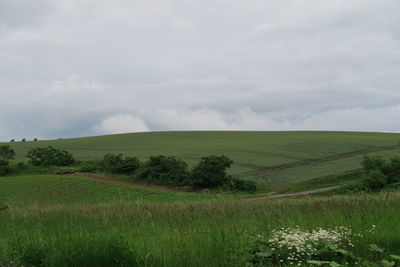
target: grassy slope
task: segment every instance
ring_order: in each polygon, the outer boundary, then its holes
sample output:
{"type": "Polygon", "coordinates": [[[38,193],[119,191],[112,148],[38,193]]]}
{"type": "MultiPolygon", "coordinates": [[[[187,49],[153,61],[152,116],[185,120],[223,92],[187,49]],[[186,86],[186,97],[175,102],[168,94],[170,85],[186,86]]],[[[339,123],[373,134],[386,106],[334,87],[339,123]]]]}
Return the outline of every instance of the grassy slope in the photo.
{"type": "Polygon", "coordinates": [[[12,206],[22,206],[29,205],[33,203],[37,205],[64,204],[71,203],[80,204],[113,202],[146,201],[164,202],[229,198],[238,197],[246,195],[223,195],[215,194],[195,193],[177,192],[136,187],[132,187],[79,177],[71,176],[47,175],[37,175],[33,176],[24,176],[0,177],[0,203],[7,203],[12,206]]]}
{"type": "Polygon", "coordinates": [[[143,159],[156,154],[176,155],[186,160],[193,165],[201,156],[213,154],[225,154],[232,158],[235,163],[230,173],[243,177],[256,180],[265,185],[287,185],[322,176],[358,168],[362,155],[352,155],[344,158],[335,156],[358,151],[363,153],[372,150],[385,156],[390,156],[396,153],[400,153],[400,134],[388,133],[334,132],[152,132],[146,133],[123,134],[49,141],[10,143],[17,153],[18,160],[24,160],[24,156],[31,147],[52,145],[70,151],[79,159],[88,159],[99,158],[103,155],[110,152],[136,156],[143,159]],[[264,173],[263,169],[278,167],[289,167],[278,172],[264,173]],[[320,159],[323,161],[317,162],[308,161],[320,159]]]}

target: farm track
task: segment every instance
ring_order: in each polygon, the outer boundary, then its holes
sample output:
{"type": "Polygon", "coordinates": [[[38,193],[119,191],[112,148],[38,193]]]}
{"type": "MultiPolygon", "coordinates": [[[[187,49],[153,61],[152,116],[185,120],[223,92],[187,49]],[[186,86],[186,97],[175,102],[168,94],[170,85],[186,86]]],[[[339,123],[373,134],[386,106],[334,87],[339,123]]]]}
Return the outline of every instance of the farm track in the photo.
{"type": "MultiPolygon", "coordinates": [[[[152,186],[148,186],[126,182],[118,180],[114,177],[105,175],[88,173],[77,172],[73,174],[69,174],[69,176],[75,176],[100,181],[106,182],[108,183],[121,185],[129,187],[137,188],[152,189],[168,191],[173,191],[186,192],[178,188],[172,187],[152,186]]],[[[282,198],[298,196],[303,196],[323,192],[329,191],[338,188],[343,187],[340,185],[336,185],[338,186],[333,186],[322,188],[311,190],[304,191],[293,193],[278,194],[269,196],[257,196],[244,198],[243,200],[249,201],[252,200],[269,199],[282,198]]]]}
{"type": "Polygon", "coordinates": [[[338,186],[333,186],[322,188],[311,190],[304,191],[293,193],[278,194],[269,196],[264,196],[247,198],[244,200],[248,201],[253,200],[267,199],[284,198],[290,197],[301,196],[309,195],[322,192],[325,192],[342,187],[341,185],[336,185],[338,186]]]}

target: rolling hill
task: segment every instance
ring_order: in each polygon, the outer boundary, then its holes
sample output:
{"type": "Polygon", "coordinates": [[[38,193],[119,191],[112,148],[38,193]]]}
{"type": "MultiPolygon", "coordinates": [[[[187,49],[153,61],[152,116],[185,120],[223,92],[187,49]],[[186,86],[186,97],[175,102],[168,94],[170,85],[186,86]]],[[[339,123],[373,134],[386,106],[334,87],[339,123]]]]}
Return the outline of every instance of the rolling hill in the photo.
{"type": "Polygon", "coordinates": [[[364,154],[379,154],[387,158],[400,153],[400,134],[394,133],[340,132],[302,132],[298,131],[280,132],[212,131],[196,132],[185,131],[181,132],[157,132],[124,134],[77,138],[57,140],[2,143],[0,145],[10,144],[17,154],[17,160],[26,160],[25,156],[28,150],[33,147],[51,145],[71,152],[76,158],[84,160],[100,158],[107,153],[120,153],[146,160],[149,156],[158,154],[175,155],[193,165],[203,156],[214,154],[219,155],[224,154],[233,159],[235,163],[230,171],[232,175],[258,181],[261,185],[280,186],[293,184],[314,178],[359,168],[364,154]]]}

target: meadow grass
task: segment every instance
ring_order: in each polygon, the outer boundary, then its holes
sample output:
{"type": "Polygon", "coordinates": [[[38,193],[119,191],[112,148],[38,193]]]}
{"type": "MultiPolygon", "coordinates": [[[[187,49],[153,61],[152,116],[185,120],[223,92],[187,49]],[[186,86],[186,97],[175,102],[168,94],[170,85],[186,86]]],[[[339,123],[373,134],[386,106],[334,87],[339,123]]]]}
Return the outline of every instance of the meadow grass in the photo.
{"type": "Polygon", "coordinates": [[[185,160],[192,166],[197,163],[201,157],[213,154],[218,155],[225,154],[235,161],[229,173],[243,178],[255,180],[264,185],[284,186],[327,175],[335,174],[337,170],[346,171],[359,168],[362,155],[366,153],[380,154],[386,157],[391,157],[395,154],[400,152],[400,134],[392,133],[335,132],[233,132],[159,132],[124,134],[47,141],[29,142],[0,143],[0,145],[9,144],[17,152],[17,160],[26,160],[25,155],[30,148],[41,146],[52,146],[70,151],[76,158],[84,160],[99,158],[108,153],[121,153],[128,156],[136,156],[143,160],[152,155],[162,154],[167,155],[175,155],[185,160]],[[272,172],[264,171],[271,168],[281,168],[281,170],[272,172]]]}
{"type": "Polygon", "coordinates": [[[365,258],[374,259],[375,255],[368,250],[369,244],[375,244],[386,249],[384,254],[400,254],[400,191],[386,193],[323,197],[308,197],[289,199],[261,200],[212,200],[185,202],[162,203],[138,201],[132,202],[115,201],[106,203],[97,203],[87,204],[79,203],[44,205],[37,204],[21,206],[12,206],[0,215],[0,257],[26,265],[63,266],[244,266],[249,260],[249,248],[252,236],[259,234],[267,235],[274,229],[299,226],[303,230],[319,228],[329,229],[338,226],[345,226],[364,236],[354,241],[353,253],[365,258]],[[376,231],[370,232],[371,226],[376,224],[376,231]]]}
{"type": "Polygon", "coordinates": [[[30,176],[20,176],[0,177],[0,203],[6,203],[13,206],[23,206],[35,203],[42,205],[46,205],[70,203],[101,203],[113,201],[127,202],[140,200],[143,201],[155,201],[160,202],[183,201],[210,199],[217,199],[234,198],[250,196],[253,194],[230,194],[182,192],[131,186],[110,183],[106,181],[95,180],[87,178],[73,176],[51,175],[32,175],[30,176]]]}

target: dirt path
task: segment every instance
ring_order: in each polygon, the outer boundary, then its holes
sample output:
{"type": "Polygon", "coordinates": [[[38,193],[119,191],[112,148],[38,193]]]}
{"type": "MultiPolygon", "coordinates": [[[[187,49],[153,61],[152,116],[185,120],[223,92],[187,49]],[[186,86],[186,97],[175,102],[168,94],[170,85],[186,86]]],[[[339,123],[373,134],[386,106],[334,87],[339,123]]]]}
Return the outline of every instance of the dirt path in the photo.
{"type": "Polygon", "coordinates": [[[301,196],[313,194],[323,192],[329,191],[343,186],[339,185],[337,186],[333,186],[322,188],[311,190],[304,191],[300,192],[293,193],[279,194],[268,196],[253,197],[245,199],[246,200],[252,200],[265,199],[284,198],[296,196],[301,196]]]}

